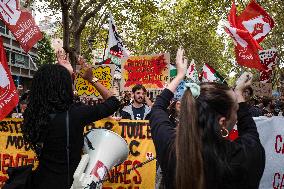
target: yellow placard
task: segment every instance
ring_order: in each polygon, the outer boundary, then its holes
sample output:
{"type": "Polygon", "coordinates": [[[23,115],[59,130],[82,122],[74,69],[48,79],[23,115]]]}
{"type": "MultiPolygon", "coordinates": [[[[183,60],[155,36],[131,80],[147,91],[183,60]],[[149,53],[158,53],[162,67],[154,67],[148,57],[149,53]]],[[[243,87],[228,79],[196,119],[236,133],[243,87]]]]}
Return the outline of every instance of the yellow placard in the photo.
{"type": "MultiPolygon", "coordinates": [[[[102,128],[114,131],[115,132],[127,141],[129,148],[129,154],[128,158],[125,162],[111,170],[110,173],[111,180],[104,183],[103,189],[117,189],[130,188],[134,189],[145,188],[154,188],[156,172],[156,161],[152,161],[134,170],[127,172],[127,171],[156,156],[154,145],[152,141],[150,128],[148,121],[140,121],[122,120],[118,122],[111,120],[103,119],[85,127],[85,132],[95,128],[102,128]]],[[[31,164],[38,165],[38,161],[35,156],[34,152],[30,148],[30,147],[23,139],[21,132],[20,125],[23,119],[16,119],[12,118],[10,119],[5,119],[0,122],[0,146],[1,156],[0,187],[6,181],[7,177],[6,171],[9,166],[17,166],[31,164]]]]}
{"type": "Polygon", "coordinates": [[[7,179],[7,170],[9,166],[14,167],[31,164],[35,165],[34,169],[38,164],[38,161],[35,154],[31,149],[30,145],[26,142],[25,142],[21,133],[20,123],[21,124],[22,123],[22,119],[12,118],[7,118],[9,119],[5,119],[0,122],[0,188],[1,188],[3,184],[7,179]]]}
{"type": "MultiPolygon", "coordinates": [[[[114,65],[108,64],[110,65],[97,65],[92,68],[93,74],[97,79],[98,77],[99,82],[103,85],[109,90],[113,88],[113,78],[115,67],[115,65],[114,65]]],[[[80,75],[80,74],[83,75],[85,71],[82,68],[79,73],[81,73],[76,75],[75,84],[75,88],[78,93],[79,96],[86,97],[86,96],[94,98],[98,98],[100,97],[100,93],[96,90],[96,88],[87,81],[83,79],[80,75]]]]}

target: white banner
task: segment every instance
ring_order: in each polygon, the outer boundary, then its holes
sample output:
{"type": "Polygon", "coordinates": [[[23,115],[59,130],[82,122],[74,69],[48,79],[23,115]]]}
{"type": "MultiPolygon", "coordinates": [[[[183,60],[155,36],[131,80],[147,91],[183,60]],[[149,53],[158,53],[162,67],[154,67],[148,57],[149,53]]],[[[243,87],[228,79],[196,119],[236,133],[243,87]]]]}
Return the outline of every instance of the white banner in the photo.
{"type": "Polygon", "coordinates": [[[275,117],[270,118],[264,117],[254,118],[260,137],[261,142],[265,149],[266,159],[265,169],[260,183],[259,189],[279,189],[283,188],[284,184],[284,117],[275,117]]]}

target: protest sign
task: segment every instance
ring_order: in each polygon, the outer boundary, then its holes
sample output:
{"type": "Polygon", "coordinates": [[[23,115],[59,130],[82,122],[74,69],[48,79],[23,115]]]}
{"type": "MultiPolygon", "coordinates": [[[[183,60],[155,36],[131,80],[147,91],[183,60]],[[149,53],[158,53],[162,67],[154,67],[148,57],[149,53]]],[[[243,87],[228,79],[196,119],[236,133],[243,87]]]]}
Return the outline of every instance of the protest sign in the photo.
{"type": "Polygon", "coordinates": [[[102,128],[111,130],[115,132],[125,139],[129,146],[129,155],[126,161],[120,165],[115,167],[110,173],[110,177],[115,177],[104,184],[103,189],[131,188],[133,189],[146,188],[154,188],[156,171],[156,161],[152,161],[128,173],[127,170],[132,168],[152,158],[156,157],[155,148],[152,140],[150,128],[148,121],[140,121],[122,120],[118,122],[114,121],[106,120],[102,120],[90,125],[85,127],[87,131],[93,128],[102,128]],[[120,176],[116,177],[117,174],[120,174],[120,176]]]}
{"type": "MultiPolygon", "coordinates": [[[[148,121],[138,121],[122,120],[119,122],[105,119],[94,123],[85,127],[85,132],[95,128],[102,128],[114,131],[127,141],[130,153],[128,159],[123,163],[115,168],[110,172],[112,175],[121,173],[119,177],[111,180],[111,181],[104,184],[104,189],[121,188],[154,188],[155,176],[155,160],[132,171],[128,174],[125,170],[130,169],[134,166],[156,156],[153,143],[152,142],[150,129],[148,121]]],[[[259,187],[260,189],[275,188],[280,189],[284,181],[284,167],[282,166],[284,162],[284,128],[282,125],[284,118],[279,116],[270,118],[262,117],[254,118],[260,136],[260,140],[265,150],[266,156],[266,166],[259,187]]],[[[0,188],[7,178],[7,174],[6,171],[9,166],[14,166],[31,164],[38,165],[38,161],[35,156],[30,147],[22,138],[20,126],[22,119],[14,119],[5,119],[0,122],[0,184],[0,188]]]]}
{"type": "Polygon", "coordinates": [[[272,95],[272,83],[265,83],[257,82],[253,82],[251,86],[253,90],[254,95],[259,96],[264,96],[271,97],[272,95]]]}
{"type": "Polygon", "coordinates": [[[265,150],[266,158],[265,168],[260,184],[259,189],[266,189],[270,188],[279,189],[284,185],[284,169],[283,165],[284,161],[284,128],[283,126],[284,118],[279,116],[270,118],[264,117],[254,118],[257,125],[257,129],[259,133],[261,142],[265,150]]]}
{"type": "MultiPolygon", "coordinates": [[[[283,125],[284,117],[282,116],[274,116],[271,118],[264,116],[259,117],[253,117],[256,124],[259,135],[259,139],[265,150],[265,154],[266,158],[264,173],[263,174],[260,182],[259,189],[266,189],[270,188],[277,189],[281,189],[284,183],[284,167],[282,166],[284,162],[284,129],[283,125]]],[[[236,139],[238,136],[238,131],[234,129],[230,134],[230,139],[236,139]]]]}
{"type": "Polygon", "coordinates": [[[156,54],[158,55],[153,55],[135,56],[129,57],[123,61],[122,66],[122,90],[126,91],[130,91],[135,84],[141,84],[145,86],[148,90],[152,90],[163,89],[166,84],[169,80],[169,66],[170,58],[169,54],[156,54]]]}
{"type": "Polygon", "coordinates": [[[271,82],[271,78],[273,69],[275,65],[277,58],[277,50],[274,48],[271,49],[259,51],[259,54],[261,62],[263,65],[267,66],[268,69],[260,72],[260,82],[262,83],[266,83],[271,82]]]}
{"type": "MultiPolygon", "coordinates": [[[[114,131],[124,139],[125,139],[129,146],[129,155],[127,160],[122,164],[117,166],[110,171],[110,181],[104,183],[103,189],[130,188],[134,189],[145,188],[154,188],[156,171],[156,161],[152,161],[129,172],[126,171],[146,161],[156,157],[155,148],[151,136],[150,126],[148,121],[140,121],[122,120],[118,122],[111,120],[103,119],[85,127],[85,132],[95,128],[102,128],[114,131]],[[119,174],[119,177],[114,176],[119,174]]],[[[4,119],[0,124],[0,165],[0,189],[2,184],[6,181],[7,175],[6,171],[9,166],[17,166],[31,164],[38,165],[38,161],[30,147],[22,138],[20,126],[22,119],[14,119],[4,119]]]]}
{"type": "MultiPolygon", "coordinates": [[[[93,66],[93,73],[96,78],[98,78],[98,81],[103,85],[109,90],[113,88],[113,77],[115,66],[116,65],[109,64],[107,65],[97,65],[93,66]]],[[[75,82],[75,88],[77,91],[79,96],[82,97],[90,97],[96,99],[100,97],[100,96],[99,92],[95,89],[95,87],[85,80],[78,74],[77,74],[75,82]]],[[[79,74],[83,74],[84,72],[85,71],[81,69],[79,74]]]]}
{"type": "Polygon", "coordinates": [[[8,119],[6,118],[0,122],[0,178],[0,189],[3,185],[3,184],[7,179],[7,171],[8,167],[15,167],[19,166],[32,164],[36,166],[38,165],[38,161],[35,154],[31,149],[31,147],[28,143],[24,141],[21,131],[20,124],[22,123],[22,119],[12,118],[8,119]]]}
{"type": "Polygon", "coordinates": [[[25,10],[20,10],[19,3],[15,0],[11,0],[9,1],[1,1],[0,4],[1,9],[0,13],[0,17],[8,28],[13,34],[25,52],[28,52],[41,38],[42,40],[42,35],[39,28],[36,24],[35,21],[30,13],[25,10]]]}

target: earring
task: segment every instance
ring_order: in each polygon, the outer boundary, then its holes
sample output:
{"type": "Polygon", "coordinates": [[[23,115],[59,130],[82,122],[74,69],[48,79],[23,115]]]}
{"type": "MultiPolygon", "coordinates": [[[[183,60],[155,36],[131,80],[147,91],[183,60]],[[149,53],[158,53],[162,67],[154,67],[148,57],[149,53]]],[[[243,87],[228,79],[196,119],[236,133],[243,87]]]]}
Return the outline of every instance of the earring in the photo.
{"type": "Polygon", "coordinates": [[[229,136],[229,131],[224,127],[222,127],[221,130],[221,134],[223,138],[225,138],[229,136]]]}

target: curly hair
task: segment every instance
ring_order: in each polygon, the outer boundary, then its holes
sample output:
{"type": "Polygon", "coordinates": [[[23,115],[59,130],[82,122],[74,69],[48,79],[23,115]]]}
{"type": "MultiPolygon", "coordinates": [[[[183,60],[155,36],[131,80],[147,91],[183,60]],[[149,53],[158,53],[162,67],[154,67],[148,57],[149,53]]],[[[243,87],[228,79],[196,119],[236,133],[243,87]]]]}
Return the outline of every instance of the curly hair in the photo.
{"type": "Polygon", "coordinates": [[[46,64],[41,67],[35,74],[32,83],[31,89],[29,95],[29,99],[27,107],[23,115],[24,119],[23,123],[21,127],[24,138],[31,146],[36,153],[39,158],[43,147],[43,143],[47,135],[48,127],[50,120],[50,114],[67,111],[73,102],[73,93],[71,76],[67,69],[60,65],[46,64]]]}

